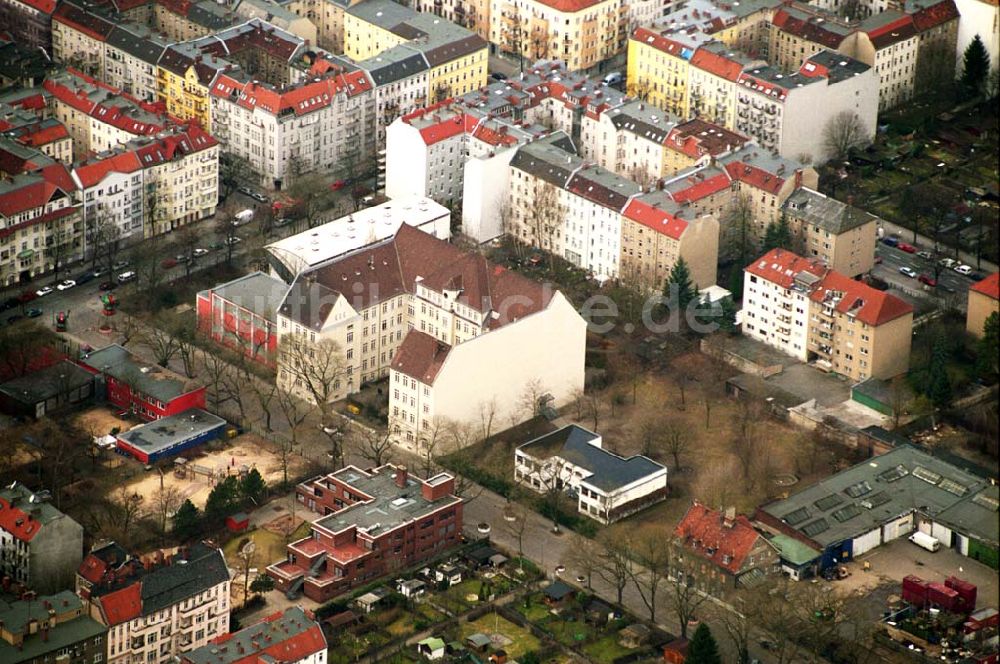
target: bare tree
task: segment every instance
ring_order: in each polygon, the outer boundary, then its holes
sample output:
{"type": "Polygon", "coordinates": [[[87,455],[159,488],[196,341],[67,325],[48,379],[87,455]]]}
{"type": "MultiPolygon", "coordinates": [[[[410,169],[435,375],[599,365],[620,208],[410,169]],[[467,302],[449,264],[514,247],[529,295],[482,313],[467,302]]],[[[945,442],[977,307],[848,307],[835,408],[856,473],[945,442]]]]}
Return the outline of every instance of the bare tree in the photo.
{"type": "Polygon", "coordinates": [[[764,416],[764,409],[758,401],[751,399],[744,399],[739,402],[739,408],[734,418],[734,428],[733,451],[739,463],[746,490],[752,491],[755,484],[755,471],[760,461],[760,456],[763,445],[762,421],[764,416]]]}
{"type": "Polygon", "coordinates": [[[158,365],[164,368],[168,367],[170,361],[180,350],[178,340],[172,329],[172,322],[165,317],[160,316],[147,326],[141,335],[143,343],[150,349],[158,365]]]}
{"type": "Polygon", "coordinates": [[[238,234],[238,227],[236,223],[237,205],[235,199],[229,199],[223,205],[218,207],[216,211],[216,233],[222,238],[225,249],[226,255],[225,261],[226,265],[231,265],[236,246],[240,241],[238,234]]]}
{"type": "Polygon", "coordinates": [[[593,391],[585,397],[586,401],[585,406],[588,414],[592,422],[594,433],[598,432],[601,414],[601,401],[596,391],[593,391]]]}
{"type": "MultiPolygon", "coordinates": [[[[439,417],[433,417],[428,427],[419,437],[418,451],[421,459],[423,477],[429,478],[433,472],[437,458],[448,441],[455,442],[456,433],[451,422],[439,417]]],[[[463,449],[456,444],[455,450],[463,449]]]]}
{"type": "Polygon", "coordinates": [[[353,438],[356,442],[356,447],[359,454],[371,463],[373,467],[379,467],[390,460],[393,447],[388,431],[381,431],[374,429],[363,429],[355,426],[353,438]]]}
{"type": "Polygon", "coordinates": [[[726,256],[735,259],[740,267],[746,266],[751,259],[751,254],[755,251],[754,210],[752,200],[748,194],[740,193],[734,199],[724,214],[722,220],[724,244],[726,256]]]}
{"type": "Polygon", "coordinates": [[[667,595],[668,604],[678,618],[681,637],[687,638],[688,624],[697,616],[697,612],[704,602],[708,599],[708,595],[698,590],[695,586],[694,580],[679,570],[672,570],[673,577],[667,595]]]}
{"type": "Polygon", "coordinates": [[[168,528],[170,524],[170,518],[177,510],[184,501],[184,497],[178,488],[174,486],[163,486],[161,478],[161,486],[157,488],[151,499],[152,505],[152,513],[156,520],[157,528],[161,541],[165,540],[168,533],[168,528]]]}
{"type": "Polygon", "coordinates": [[[715,618],[723,627],[733,643],[737,658],[737,664],[750,664],[751,659],[749,649],[751,638],[751,630],[752,624],[747,615],[747,611],[754,611],[754,606],[747,606],[744,598],[741,594],[734,601],[734,610],[723,609],[716,612],[715,618]]]}
{"type": "Polygon", "coordinates": [[[600,546],[596,572],[599,577],[614,588],[616,592],[616,604],[622,605],[624,590],[632,577],[633,558],[629,543],[629,539],[623,526],[617,525],[600,531],[597,540],[600,546]]]}
{"type": "Polygon", "coordinates": [[[209,401],[217,407],[223,401],[223,388],[226,377],[230,370],[229,364],[220,356],[214,353],[210,353],[203,350],[201,354],[202,364],[205,370],[209,401]]]}
{"type": "Polygon", "coordinates": [[[247,411],[250,394],[246,389],[247,384],[254,380],[247,370],[245,366],[239,365],[230,365],[228,370],[222,375],[221,388],[226,400],[230,401],[236,405],[242,426],[248,426],[247,411]]]}
{"type": "Polygon", "coordinates": [[[202,232],[191,225],[186,225],[177,231],[176,236],[176,240],[181,253],[179,254],[183,259],[185,270],[185,277],[190,278],[192,267],[194,266],[195,258],[194,252],[202,238],[202,232]]]}
{"type": "Polygon", "coordinates": [[[133,489],[123,485],[115,492],[112,501],[116,517],[115,521],[124,537],[131,539],[132,535],[131,528],[142,513],[142,505],[144,501],[144,497],[133,489]]]}
{"type": "Polygon", "coordinates": [[[869,137],[857,113],[846,109],[831,118],[823,130],[823,145],[829,159],[845,159],[852,150],[865,146],[869,141],[869,137]]]}
{"type": "Polygon", "coordinates": [[[93,268],[110,272],[117,259],[121,237],[121,230],[112,215],[101,206],[99,206],[92,223],[88,221],[88,227],[87,231],[92,248],[91,260],[93,268]]]}
{"type": "Polygon", "coordinates": [[[275,436],[274,441],[278,448],[279,460],[282,469],[283,485],[288,486],[288,470],[292,453],[298,446],[298,436],[300,428],[308,415],[308,407],[293,394],[279,390],[276,398],[279,407],[289,425],[289,437],[281,436],[275,436]]]}
{"type": "Polygon", "coordinates": [[[550,183],[539,180],[535,187],[531,217],[529,221],[533,243],[549,253],[549,268],[554,270],[554,256],[558,249],[555,241],[564,223],[565,212],[559,198],[559,190],[550,183]]]}
{"type": "Polygon", "coordinates": [[[649,613],[649,621],[656,622],[657,595],[662,583],[666,580],[670,569],[670,548],[664,545],[664,533],[653,526],[640,531],[632,538],[631,551],[635,564],[631,567],[630,576],[639,594],[649,613]]]}
{"type": "Polygon", "coordinates": [[[272,432],[272,422],[275,406],[277,405],[278,389],[276,383],[259,380],[247,372],[247,384],[250,388],[255,398],[256,403],[264,417],[265,432],[272,432]]]}
{"type": "Polygon", "coordinates": [[[691,446],[693,439],[689,432],[683,424],[675,422],[668,422],[663,428],[661,433],[664,445],[665,451],[672,456],[674,463],[674,472],[677,472],[681,467],[681,456],[685,454],[691,446]]]}
{"type": "Polygon", "coordinates": [[[547,391],[540,379],[535,378],[528,381],[524,386],[518,400],[518,415],[513,416],[518,419],[510,424],[514,426],[524,420],[538,416],[540,411],[541,403],[541,398],[545,395],[547,391]]]}
{"type": "Polygon", "coordinates": [[[480,424],[479,439],[486,441],[492,436],[494,423],[496,418],[498,406],[495,397],[489,400],[480,402],[478,407],[480,424]]]}
{"type": "Polygon", "coordinates": [[[120,335],[119,344],[125,348],[132,340],[142,336],[142,329],[139,320],[133,316],[126,314],[121,314],[118,318],[115,324],[115,331],[120,335]]]}
{"type": "Polygon", "coordinates": [[[523,570],[524,551],[523,542],[528,523],[529,512],[521,502],[519,502],[522,497],[520,491],[515,489],[508,498],[503,513],[503,517],[507,531],[516,539],[519,562],[519,569],[523,570]]]}
{"type": "Polygon", "coordinates": [[[544,505],[553,524],[553,532],[560,532],[559,518],[562,506],[562,501],[566,486],[566,482],[563,476],[566,471],[567,461],[559,456],[552,456],[544,461],[536,474],[542,488],[544,505]]]}

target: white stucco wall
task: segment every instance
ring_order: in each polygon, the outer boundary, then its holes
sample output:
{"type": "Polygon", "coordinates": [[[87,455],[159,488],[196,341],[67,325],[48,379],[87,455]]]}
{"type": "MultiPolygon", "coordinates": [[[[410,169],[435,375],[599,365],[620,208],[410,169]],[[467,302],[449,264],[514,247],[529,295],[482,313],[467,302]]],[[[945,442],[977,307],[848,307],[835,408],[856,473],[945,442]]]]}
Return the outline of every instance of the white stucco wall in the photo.
{"type": "Polygon", "coordinates": [[[471,158],[465,163],[464,172],[462,222],[463,232],[480,243],[487,242],[503,234],[503,229],[499,213],[501,205],[507,202],[510,196],[510,163],[516,153],[516,149],[511,148],[500,152],[493,157],[471,158]]]}

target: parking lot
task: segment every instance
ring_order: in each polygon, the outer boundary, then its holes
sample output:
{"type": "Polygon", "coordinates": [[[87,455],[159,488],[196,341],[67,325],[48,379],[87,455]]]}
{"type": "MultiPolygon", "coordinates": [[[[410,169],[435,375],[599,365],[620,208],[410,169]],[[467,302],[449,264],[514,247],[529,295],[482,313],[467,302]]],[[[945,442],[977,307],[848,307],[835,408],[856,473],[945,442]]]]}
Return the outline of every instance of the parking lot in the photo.
{"type": "Polygon", "coordinates": [[[942,549],[934,553],[922,549],[904,537],[877,548],[846,566],[853,573],[846,579],[836,582],[836,587],[839,591],[848,592],[852,591],[869,592],[880,586],[889,584],[900,585],[903,578],[908,575],[915,575],[927,581],[940,582],[953,575],[978,586],[977,608],[997,606],[1000,587],[996,571],[951,549],[942,549]],[[870,563],[870,571],[864,571],[865,562],[870,563]]]}

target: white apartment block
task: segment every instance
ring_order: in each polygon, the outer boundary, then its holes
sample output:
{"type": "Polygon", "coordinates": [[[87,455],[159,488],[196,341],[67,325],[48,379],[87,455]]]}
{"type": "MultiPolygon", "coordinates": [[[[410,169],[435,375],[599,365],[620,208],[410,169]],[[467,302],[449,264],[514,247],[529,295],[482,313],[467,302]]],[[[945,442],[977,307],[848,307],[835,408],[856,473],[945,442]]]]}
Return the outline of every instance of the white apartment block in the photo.
{"type": "Polygon", "coordinates": [[[878,82],[878,107],[880,111],[895,108],[912,98],[916,91],[917,62],[920,38],[910,16],[894,10],[874,17],[865,23],[877,21],[878,25],[858,33],[857,49],[861,58],[872,63],[878,82]]]}
{"type": "Polygon", "coordinates": [[[262,184],[279,189],[293,181],[298,175],[318,170],[338,170],[349,164],[359,165],[372,154],[375,122],[375,97],[369,80],[361,70],[347,73],[332,72],[291,87],[279,88],[231,72],[217,76],[211,87],[211,107],[213,131],[226,150],[247,160],[261,177],[262,184]]]}
{"type": "Polygon", "coordinates": [[[71,2],[63,2],[56,9],[52,17],[52,55],[54,60],[76,68],[92,76],[102,75],[104,71],[105,45],[108,36],[115,27],[111,21],[86,10],[71,2]]]}
{"type": "Polygon", "coordinates": [[[87,583],[79,583],[91,617],[108,627],[108,663],[113,664],[167,664],[186,653],[201,647],[228,633],[230,616],[230,576],[221,550],[198,544],[182,548],[175,554],[146,560],[102,558],[112,545],[91,552],[84,560],[78,573],[87,583]]]}
{"type": "Polygon", "coordinates": [[[575,425],[569,425],[521,445],[515,451],[514,479],[518,483],[543,494],[553,490],[565,490],[576,496],[578,513],[605,524],[617,521],[665,499],[667,494],[667,468],[643,456],[623,457],[602,448],[602,436],[575,425]]]}
{"type": "Polygon", "coordinates": [[[778,254],[769,254],[749,266],[744,281],[744,290],[742,302],[742,328],[743,334],[778,349],[788,355],[802,361],[808,361],[809,297],[827,269],[820,263],[802,258],[791,252],[785,251],[778,254]]]}
{"type": "Polygon", "coordinates": [[[106,84],[119,89],[143,101],[154,103],[157,99],[157,63],[167,47],[167,43],[146,26],[133,22],[116,25],[107,38],[104,45],[104,67],[102,79],[106,84]]]}
{"type": "Polygon", "coordinates": [[[962,58],[965,51],[976,35],[980,36],[990,56],[990,69],[994,70],[1000,66],[1000,3],[983,0],[955,0],[960,17],[957,39],[957,68],[960,72],[962,65],[962,58]]]}
{"type": "Polygon", "coordinates": [[[828,157],[823,137],[826,127],[843,112],[855,113],[867,137],[874,136],[878,110],[878,87],[873,69],[862,63],[831,51],[823,51],[808,59],[795,74],[784,74],[772,66],[749,69],[739,76],[738,82],[736,130],[753,137],[762,148],[805,163],[824,163],[828,157]]]}
{"type": "Polygon", "coordinates": [[[609,109],[602,109],[600,113],[584,115],[580,121],[580,138],[579,145],[582,156],[619,175],[635,181],[645,188],[649,188],[654,181],[665,174],[666,162],[667,137],[678,124],[677,118],[642,101],[634,100],[609,109]]]}
{"type": "Polygon", "coordinates": [[[76,164],[73,169],[73,178],[83,195],[84,203],[84,219],[88,245],[94,241],[94,233],[99,225],[114,224],[117,228],[118,237],[125,243],[144,238],[144,201],[145,197],[143,171],[138,155],[135,151],[123,151],[105,158],[76,164]]]}

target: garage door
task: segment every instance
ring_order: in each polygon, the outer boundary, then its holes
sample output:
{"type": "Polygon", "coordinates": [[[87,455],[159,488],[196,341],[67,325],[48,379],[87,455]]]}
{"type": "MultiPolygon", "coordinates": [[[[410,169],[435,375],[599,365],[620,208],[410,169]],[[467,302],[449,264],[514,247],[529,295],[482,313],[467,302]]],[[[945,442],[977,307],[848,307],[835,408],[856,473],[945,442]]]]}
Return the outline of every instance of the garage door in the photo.
{"type": "Polygon", "coordinates": [[[969,539],[966,537],[961,535],[956,532],[954,535],[956,539],[956,547],[959,552],[963,555],[968,556],[968,549],[969,539]]]}
{"type": "Polygon", "coordinates": [[[952,533],[950,529],[938,523],[932,523],[931,535],[936,538],[941,542],[942,546],[950,548],[952,545],[952,533]]]}
{"type": "Polygon", "coordinates": [[[853,556],[856,558],[873,549],[881,544],[881,528],[877,528],[853,540],[853,556]]]}
{"type": "Polygon", "coordinates": [[[886,524],[883,528],[883,544],[901,537],[906,536],[912,531],[912,513],[886,524]]]}

